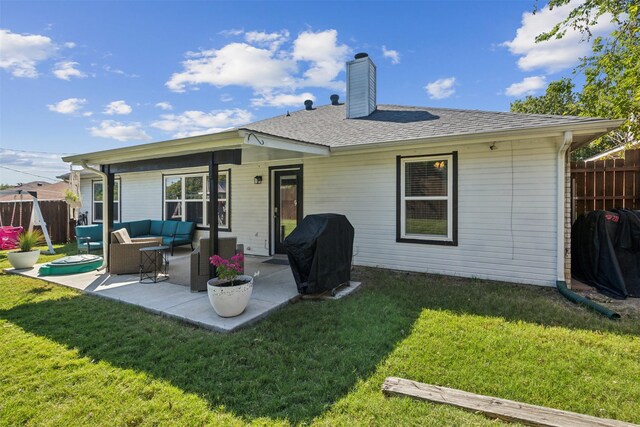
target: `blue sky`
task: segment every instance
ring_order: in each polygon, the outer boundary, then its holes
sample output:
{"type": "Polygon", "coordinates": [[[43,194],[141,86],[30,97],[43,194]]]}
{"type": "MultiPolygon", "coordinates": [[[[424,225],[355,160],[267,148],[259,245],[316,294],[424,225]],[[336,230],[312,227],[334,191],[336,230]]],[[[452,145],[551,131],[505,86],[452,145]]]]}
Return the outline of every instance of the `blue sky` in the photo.
{"type": "MultiPolygon", "coordinates": [[[[313,98],[316,105],[327,104],[331,93],[338,93],[344,100],[344,63],[358,52],[368,52],[378,69],[378,103],[506,111],[513,100],[529,94],[542,94],[549,82],[570,74],[579,57],[589,52],[577,34],[541,46],[532,39],[567,14],[567,9],[544,10],[532,16],[533,0],[520,1],[324,2],[174,2],[170,1],[68,2],[1,1],[0,11],[0,183],[28,182],[37,178],[33,174],[51,178],[69,169],[58,160],[60,154],[102,150],[216,131],[301,108],[304,99],[313,98]]],[[[609,25],[604,21],[595,31],[607,31],[609,25]]]]}

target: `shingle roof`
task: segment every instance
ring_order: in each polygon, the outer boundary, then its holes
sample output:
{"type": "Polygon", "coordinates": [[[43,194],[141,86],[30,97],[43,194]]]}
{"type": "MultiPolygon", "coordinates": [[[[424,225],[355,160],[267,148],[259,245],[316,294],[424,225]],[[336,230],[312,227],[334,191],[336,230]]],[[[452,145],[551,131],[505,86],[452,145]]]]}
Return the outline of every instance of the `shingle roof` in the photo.
{"type": "Polygon", "coordinates": [[[529,114],[436,108],[389,105],[378,105],[377,110],[367,117],[354,119],[346,119],[345,106],[324,105],[310,111],[301,110],[252,123],[240,128],[252,131],[289,139],[334,147],[338,147],[446,136],[460,135],[512,130],[531,129],[561,125],[581,124],[604,120],[584,117],[529,114]]]}

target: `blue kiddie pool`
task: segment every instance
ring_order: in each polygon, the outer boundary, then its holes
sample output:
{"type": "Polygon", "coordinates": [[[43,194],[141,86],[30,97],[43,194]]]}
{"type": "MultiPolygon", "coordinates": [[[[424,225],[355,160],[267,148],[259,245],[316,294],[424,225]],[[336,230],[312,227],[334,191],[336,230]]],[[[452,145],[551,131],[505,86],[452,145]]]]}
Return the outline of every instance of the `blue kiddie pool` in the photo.
{"type": "Polygon", "coordinates": [[[103,264],[103,259],[101,256],[86,254],[63,257],[40,267],[38,274],[40,276],[65,275],[82,273],[96,270],[103,264]]]}

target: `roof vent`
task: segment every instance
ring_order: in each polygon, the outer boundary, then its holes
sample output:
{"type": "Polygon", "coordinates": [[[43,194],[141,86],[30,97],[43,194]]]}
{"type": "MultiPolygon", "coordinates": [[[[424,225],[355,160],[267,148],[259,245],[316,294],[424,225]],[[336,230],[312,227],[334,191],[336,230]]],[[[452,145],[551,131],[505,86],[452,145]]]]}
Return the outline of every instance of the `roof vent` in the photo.
{"type": "Polygon", "coordinates": [[[355,55],[355,59],[347,62],[346,118],[356,118],[367,117],[376,110],[376,66],[366,53],[359,53],[355,55]]]}
{"type": "Polygon", "coordinates": [[[333,94],[330,96],[331,104],[335,106],[340,105],[339,100],[339,95],[337,94],[333,94]]]}
{"type": "Polygon", "coordinates": [[[313,101],[308,99],[304,101],[305,109],[309,111],[313,110],[313,101]]]}

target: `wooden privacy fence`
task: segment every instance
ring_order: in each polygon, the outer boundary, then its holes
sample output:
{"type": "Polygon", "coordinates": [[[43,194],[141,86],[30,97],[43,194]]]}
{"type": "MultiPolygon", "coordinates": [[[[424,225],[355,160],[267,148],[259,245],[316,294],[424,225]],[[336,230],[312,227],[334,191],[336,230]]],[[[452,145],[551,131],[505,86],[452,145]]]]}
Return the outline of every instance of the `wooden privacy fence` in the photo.
{"type": "Polygon", "coordinates": [[[573,201],[573,219],[582,214],[595,210],[609,210],[615,208],[622,208],[636,210],[640,210],[640,150],[626,150],[625,159],[600,160],[589,162],[579,161],[571,163],[571,170],[573,201]]]}
{"type": "MultiPolygon", "coordinates": [[[[38,202],[48,229],[51,239],[53,243],[64,243],[69,241],[74,238],[75,234],[73,222],[69,220],[69,215],[66,201],[39,201],[38,202]]],[[[27,229],[31,218],[31,214],[33,207],[33,202],[25,197],[25,200],[21,202],[7,201],[0,202],[0,213],[3,225],[8,225],[21,226],[27,229]],[[20,222],[20,206],[22,206],[22,222],[20,222]],[[13,215],[13,225],[11,221],[13,215]]]]}

